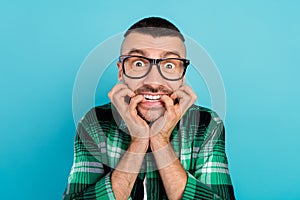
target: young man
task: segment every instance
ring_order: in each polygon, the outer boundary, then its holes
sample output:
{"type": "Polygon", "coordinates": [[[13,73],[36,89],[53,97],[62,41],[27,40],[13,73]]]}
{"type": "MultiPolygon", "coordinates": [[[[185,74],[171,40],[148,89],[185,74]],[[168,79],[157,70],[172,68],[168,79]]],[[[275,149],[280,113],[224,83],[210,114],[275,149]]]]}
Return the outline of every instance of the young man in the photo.
{"type": "Polygon", "coordinates": [[[108,95],[112,103],[93,108],[84,117],[78,125],[75,143],[75,154],[74,163],[69,177],[68,186],[64,194],[64,199],[223,199],[234,199],[233,189],[230,178],[225,151],[225,135],[223,123],[213,111],[193,104],[197,97],[190,86],[185,85],[185,72],[189,62],[186,58],[186,49],[183,36],[173,24],[162,18],[152,17],[143,19],[132,26],[125,34],[121,49],[121,54],[118,64],[118,78],[120,82],[112,88],[108,95]]]}

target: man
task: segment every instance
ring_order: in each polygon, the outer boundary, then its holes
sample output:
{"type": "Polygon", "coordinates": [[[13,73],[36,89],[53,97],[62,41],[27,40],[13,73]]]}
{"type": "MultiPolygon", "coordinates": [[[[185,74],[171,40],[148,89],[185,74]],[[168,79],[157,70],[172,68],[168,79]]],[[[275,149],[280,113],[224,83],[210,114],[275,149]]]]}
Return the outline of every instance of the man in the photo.
{"type": "Polygon", "coordinates": [[[183,36],[173,24],[163,18],[151,17],[142,20],[133,25],[125,34],[121,49],[121,54],[118,64],[118,78],[120,82],[114,86],[108,95],[112,103],[96,107],[89,111],[79,123],[75,140],[75,155],[74,162],[68,182],[68,186],[64,194],[64,199],[221,199],[234,199],[233,189],[230,178],[225,151],[225,139],[223,123],[213,111],[199,106],[194,105],[197,96],[189,86],[185,84],[185,72],[189,62],[186,58],[186,49],[183,36]]]}

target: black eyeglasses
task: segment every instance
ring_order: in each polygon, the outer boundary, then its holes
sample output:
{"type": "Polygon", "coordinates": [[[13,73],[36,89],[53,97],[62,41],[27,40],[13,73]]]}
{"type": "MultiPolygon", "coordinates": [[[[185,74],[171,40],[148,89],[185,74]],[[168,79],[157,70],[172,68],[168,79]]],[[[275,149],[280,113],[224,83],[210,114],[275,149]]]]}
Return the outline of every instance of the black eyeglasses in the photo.
{"type": "Polygon", "coordinates": [[[139,56],[123,55],[119,57],[119,60],[122,64],[122,68],[124,75],[130,78],[135,79],[139,79],[145,77],[151,70],[153,65],[155,64],[161,76],[165,79],[170,81],[174,81],[182,79],[185,75],[186,69],[190,62],[188,59],[178,58],[171,58],[153,59],[141,56],[139,56]]]}

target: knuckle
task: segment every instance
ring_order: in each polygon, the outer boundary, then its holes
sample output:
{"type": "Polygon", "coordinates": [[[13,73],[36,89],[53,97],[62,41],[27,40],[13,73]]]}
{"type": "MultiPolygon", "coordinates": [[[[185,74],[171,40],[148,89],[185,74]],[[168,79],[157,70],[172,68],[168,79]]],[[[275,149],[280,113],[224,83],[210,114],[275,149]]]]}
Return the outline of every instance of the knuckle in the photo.
{"type": "Polygon", "coordinates": [[[108,97],[111,99],[112,99],[113,93],[113,91],[111,91],[108,93],[108,97]]]}
{"type": "Polygon", "coordinates": [[[197,95],[195,94],[192,95],[192,100],[196,100],[197,99],[197,95]]]}
{"type": "Polygon", "coordinates": [[[129,100],[132,102],[136,102],[138,98],[137,96],[135,97],[133,97],[129,100]]]}
{"type": "Polygon", "coordinates": [[[112,95],[111,97],[113,101],[117,101],[118,99],[117,95],[112,95]]]}

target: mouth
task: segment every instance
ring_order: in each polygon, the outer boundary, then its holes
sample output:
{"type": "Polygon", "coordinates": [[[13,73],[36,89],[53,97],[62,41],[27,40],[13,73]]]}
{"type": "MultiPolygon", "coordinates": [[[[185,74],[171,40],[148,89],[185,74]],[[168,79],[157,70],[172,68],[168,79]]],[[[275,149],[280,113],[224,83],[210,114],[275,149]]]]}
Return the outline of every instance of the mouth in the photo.
{"type": "Polygon", "coordinates": [[[156,102],[156,101],[160,101],[162,95],[161,94],[155,95],[149,94],[145,94],[143,95],[145,100],[147,101],[156,102]]]}
{"type": "Polygon", "coordinates": [[[154,93],[142,93],[144,94],[139,94],[141,95],[145,98],[144,99],[141,103],[141,106],[146,108],[147,107],[148,109],[152,108],[156,108],[163,107],[164,105],[163,100],[162,102],[161,98],[163,95],[167,95],[169,94],[158,93],[160,94],[154,93]]]}
{"type": "MultiPolygon", "coordinates": [[[[164,86],[161,86],[153,88],[153,87],[148,85],[144,85],[136,90],[135,93],[144,97],[144,99],[141,103],[161,103],[162,105],[161,97],[164,95],[170,96],[172,92],[173,91],[169,89],[164,86]]],[[[152,104],[154,105],[156,104],[152,104]]]]}

